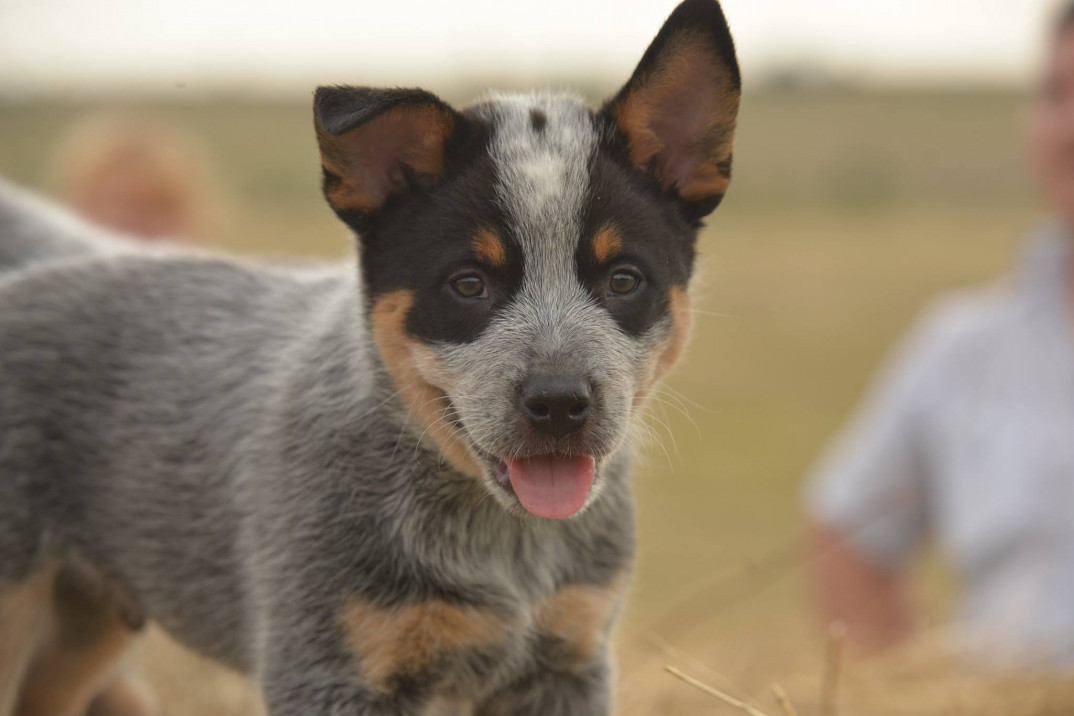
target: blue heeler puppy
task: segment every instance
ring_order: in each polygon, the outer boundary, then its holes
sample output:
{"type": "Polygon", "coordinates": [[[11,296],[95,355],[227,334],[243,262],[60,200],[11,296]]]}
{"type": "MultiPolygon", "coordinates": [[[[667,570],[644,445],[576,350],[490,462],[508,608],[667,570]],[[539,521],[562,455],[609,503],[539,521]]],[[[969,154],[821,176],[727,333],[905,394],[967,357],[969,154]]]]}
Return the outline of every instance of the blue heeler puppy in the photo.
{"type": "Polygon", "coordinates": [[[674,11],[627,84],[597,112],[570,95],[495,96],[459,112],[424,90],[323,87],[316,92],[314,110],[327,202],[357,236],[357,267],[287,270],[195,253],[135,248],[84,226],[10,186],[0,187],[0,715],[76,714],[113,682],[113,665],[146,620],[153,620],[184,644],[256,678],[272,716],[386,715],[577,716],[610,712],[611,630],[628,583],[633,547],[628,436],[648,393],[681,354],[689,330],[688,291],[700,222],[719,205],[728,185],[741,82],[731,35],[716,0],[686,0],[674,11]]]}

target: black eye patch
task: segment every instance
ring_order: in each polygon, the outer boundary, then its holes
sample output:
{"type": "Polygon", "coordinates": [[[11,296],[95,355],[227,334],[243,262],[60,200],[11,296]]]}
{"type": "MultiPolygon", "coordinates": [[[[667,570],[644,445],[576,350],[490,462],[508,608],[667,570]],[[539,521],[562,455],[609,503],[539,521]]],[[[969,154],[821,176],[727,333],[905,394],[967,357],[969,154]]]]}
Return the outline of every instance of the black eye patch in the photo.
{"type": "Polygon", "coordinates": [[[673,199],[654,190],[650,184],[638,180],[635,173],[626,169],[612,157],[599,153],[592,163],[582,233],[575,256],[578,275],[595,299],[605,306],[623,330],[632,335],[642,335],[667,314],[671,288],[685,286],[690,278],[695,254],[696,232],[682,216],[678,205],[673,199]]]}
{"type": "Polygon", "coordinates": [[[467,343],[477,339],[486,328],[498,309],[504,305],[522,284],[522,250],[512,239],[496,199],[495,176],[486,154],[478,154],[431,191],[417,193],[386,207],[380,218],[364,232],[360,243],[364,284],[371,298],[404,288],[412,293],[415,300],[408,314],[406,327],[409,334],[427,342],[467,343]]]}

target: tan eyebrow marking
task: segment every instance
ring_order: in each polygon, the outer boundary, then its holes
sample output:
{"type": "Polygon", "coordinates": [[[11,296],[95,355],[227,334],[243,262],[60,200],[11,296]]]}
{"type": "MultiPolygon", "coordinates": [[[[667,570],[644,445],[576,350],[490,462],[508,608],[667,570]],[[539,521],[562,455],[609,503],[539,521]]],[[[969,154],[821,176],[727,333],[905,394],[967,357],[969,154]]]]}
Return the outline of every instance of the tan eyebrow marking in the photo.
{"type": "Polygon", "coordinates": [[[616,255],[621,251],[623,243],[618,231],[614,225],[610,224],[606,224],[596,233],[593,239],[593,253],[595,258],[598,263],[605,263],[616,255]]]}
{"type": "Polygon", "coordinates": [[[506,248],[501,238],[491,229],[483,228],[476,233],[471,243],[473,249],[477,257],[498,268],[502,268],[507,263],[506,248]]]}

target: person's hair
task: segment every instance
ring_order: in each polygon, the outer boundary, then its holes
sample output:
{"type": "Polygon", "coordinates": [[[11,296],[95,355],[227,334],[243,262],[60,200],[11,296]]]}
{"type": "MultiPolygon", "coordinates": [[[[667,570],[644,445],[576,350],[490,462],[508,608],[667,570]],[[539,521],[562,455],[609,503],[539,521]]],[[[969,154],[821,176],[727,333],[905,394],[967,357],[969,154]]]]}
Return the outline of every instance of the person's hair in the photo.
{"type": "Polygon", "coordinates": [[[219,207],[215,197],[218,187],[212,158],[198,137],[159,117],[140,113],[120,112],[103,112],[79,118],[58,142],[49,165],[47,181],[58,198],[77,208],[82,194],[110,172],[121,172],[130,176],[130,180],[149,185],[171,211],[183,216],[196,234],[210,233],[209,228],[219,207]]]}

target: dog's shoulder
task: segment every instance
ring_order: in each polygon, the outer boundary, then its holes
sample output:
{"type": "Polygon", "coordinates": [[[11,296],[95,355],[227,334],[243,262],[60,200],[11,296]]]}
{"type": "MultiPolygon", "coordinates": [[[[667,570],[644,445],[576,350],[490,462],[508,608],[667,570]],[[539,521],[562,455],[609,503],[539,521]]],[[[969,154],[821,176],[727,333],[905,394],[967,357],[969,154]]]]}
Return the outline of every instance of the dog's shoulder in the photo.
{"type": "MultiPolygon", "coordinates": [[[[100,394],[102,385],[117,381],[139,386],[137,399],[150,402],[171,389],[200,394],[225,393],[254,375],[280,371],[303,345],[312,344],[320,334],[344,333],[326,324],[348,313],[342,304],[354,302],[354,272],[345,269],[289,270],[218,256],[172,251],[138,251],[104,256],[82,256],[46,261],[0,277],[0,370],[13,377],[25,391],[34,385],[51,396],[67,383],[74,394],[100,394]]],[[[353,343],[362,340],[358,327],[344,334],[353,343]]],[[[316,354],[307,360],[317,363],[316,354]]]]}

